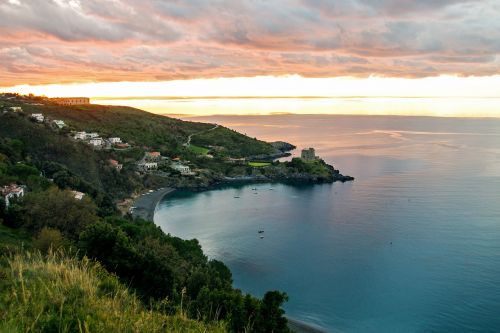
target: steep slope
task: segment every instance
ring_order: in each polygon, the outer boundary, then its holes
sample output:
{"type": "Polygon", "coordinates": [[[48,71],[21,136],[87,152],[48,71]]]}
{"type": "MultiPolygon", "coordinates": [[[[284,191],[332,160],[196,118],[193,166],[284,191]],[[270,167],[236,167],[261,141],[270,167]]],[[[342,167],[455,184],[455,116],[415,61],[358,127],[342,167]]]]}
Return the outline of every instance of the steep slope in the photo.
{"type": "Polygon", "coordinates": [[[85,259],[81,260],[50,252],[46,257],[36,253],[24,253],[2,258],[0,287],[0,332],[22,332],[26,331],[43,332],[176,332],[227,332],[222,321],[211,325],[187,319],[181,314],[170,316],[154,310],[145,309],[139,299],[118,281],[116,277],[107,273],[100,265],[85,259]]]}

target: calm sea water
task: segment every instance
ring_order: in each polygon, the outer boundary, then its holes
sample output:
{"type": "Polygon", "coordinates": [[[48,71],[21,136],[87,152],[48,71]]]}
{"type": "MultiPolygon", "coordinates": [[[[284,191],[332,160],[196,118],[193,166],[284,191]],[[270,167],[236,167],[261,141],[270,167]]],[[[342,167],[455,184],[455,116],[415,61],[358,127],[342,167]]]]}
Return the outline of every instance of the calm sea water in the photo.
{"type": "Polygon", "coordinates": [[[458,119],[454,118],[280,115],[276,116],[226,116],[197,118],[202,121],[217,122],[253,136],[268,140],[282,139],[303,147],[313,146],[322,157],[345,173],[357,177],[353,183],[300,186],[264,184],[227,187],[201,193],[178,192],[160,203],[154,221],[167,232],[185,238],[198,238],[208,256],[223,260],[232,270],[236,287],[258,296],[271,289],[285,290],[291,298],[285,307],[288,315],[333,332],[500,332],[500,119],[458,119]],[[256,232],[264,229],[263,240],[256,232]]]}

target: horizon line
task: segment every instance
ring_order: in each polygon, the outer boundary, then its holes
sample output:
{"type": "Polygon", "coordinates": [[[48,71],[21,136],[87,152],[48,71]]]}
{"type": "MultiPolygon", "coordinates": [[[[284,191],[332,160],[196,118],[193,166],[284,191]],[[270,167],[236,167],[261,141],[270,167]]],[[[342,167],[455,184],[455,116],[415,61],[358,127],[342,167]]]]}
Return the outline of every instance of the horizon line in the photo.
{"type": "MultiPolygon", "coordinates": [[[[377,99],[390,98],[415,99],[424,99],[428,98],[441,99],[458,99],[462,98],[467,99],[500,99],[500,96],[445,96],[447,95],[439,96],[425,95],[419,96],[393,96],[389,95],[383,96],[357,95],[331,96],[307,96],[309,95],[301,96],[265,96],[253,95],[231,96],[216,95],[212,96],[170,96],[167,95],[163,96],[106,96],[88,97],[92,100],[142,100],[146,99],[155,100],[180,100],[203,99],[340,99],[363,98],[373,98],[377,99]]],[[[56,98],[55,96],[50,98],[56,98]]]]}

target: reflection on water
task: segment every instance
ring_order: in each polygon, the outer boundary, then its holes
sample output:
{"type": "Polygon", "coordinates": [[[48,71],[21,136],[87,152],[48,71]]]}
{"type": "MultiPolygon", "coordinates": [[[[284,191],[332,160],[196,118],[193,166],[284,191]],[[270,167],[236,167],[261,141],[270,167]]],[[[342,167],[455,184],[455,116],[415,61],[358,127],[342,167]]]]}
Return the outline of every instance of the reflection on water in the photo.
{"type": "Polygon", "coordinates": [[[186,238],[196,237],[210,256],[223,260],[233,270],[235,286],[259,296],[269,289],[285,290],[291,298],[285,309],[292,316],[336,332],[427,332],[500,331],[500,201],[500,120],[410,117],[316,116],[281,115],[277,116],[224,116],[197,118],[204,121],[217,122],[257,137],[269,140],[285,139],[301,147],[315,146],[319,154],[346,173],[356,177],[355,182],[302,186],[267,184],[234,186],[196,194],[181,192],[161,203],[154,220],[167,232],[186,238]],[[265,230],[264,239],[260,239],[257,230],[265,230]],[[253,194],[252,187],[258,187],[257,195],[253,194]]]}

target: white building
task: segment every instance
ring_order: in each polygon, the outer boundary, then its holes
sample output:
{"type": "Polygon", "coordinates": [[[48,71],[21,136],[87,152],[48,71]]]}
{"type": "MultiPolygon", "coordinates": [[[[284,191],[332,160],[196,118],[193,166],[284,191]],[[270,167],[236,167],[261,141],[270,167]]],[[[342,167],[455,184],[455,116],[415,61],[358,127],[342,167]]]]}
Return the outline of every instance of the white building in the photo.
{"type": "Polygon", "coordinates": [[[146,171],[157,170],[158,168],[158,163],[154,162],[143,162],[138,164],[139,169],[143,170],[141,171],[146,171]]]}
{"type": "Polygon", "coordinates": [[[77,191],[73,190],[71,192],[75,199],[78,200],[82,200],[85,194],[82,192],[77,191]]]}
{"type": "Polygon", "coordinates": [[[42,123],[44,121],[44,117],[43,114],[39,113],[34,113],[33,115],[32,113],[30,117],[36,121],[40,123],[42,123]]]}
{"type": "Polygon", "coordinates": [[[96,147],[101,146],[102,146],[104,142],[102,138],[100,138],[96,137],[98,138],[93,138],[89,140],[89,144],[90,144],[96,147]]]}
{"type": "Polygon", "coordinates": [[[55,125],[60,129],[61,129],[66,126],[66,125],[63,120],[54,120],[53,123],[55,125]]]}
{"type": "Polygon", "coordinates": [[[120,143],[122,142],[121,139],[122,138],[116,137],[110,137],[109,140],[109,142],[113,144],[120,143]]]}
{"type": "Polygon", "coordinates": [[[87,134],[84,130],[83,132],[76,132],[74,136],[75,139],[80,140],[85,140],[87,138],[87,134]]]}
{"type": "Polygon", "coordinates": [[[188,175],[192,174],[192,173],[189,166],[181,164],[182,163],[172,163],[171,166],[171,168],[175,170],[180,172],[183,175],[188,175]]]}
{"type": "Polygon", "coordinates": [[[1,189],[1,193],[4,198],[6,207],[9,207],[10,203],[10,200],[14,198],[18,198],[24,196],[24,188],[15,184],[11,184],[7,186],[5,186],[1,189]]]}
{"type": "Polygon", "coordinates": [[[21,112],[23,111],[22,107],[21,107],[15,106],[17,107],[10,107],[10,110],[14,112],[21,112]]]}
{"type": "Polygon", "coordinates": [[[86,138],[89,139],[98,138],[99,136],[99,134],[95,132],[90,132],[92,133],[86,133],[86,138]]]}

